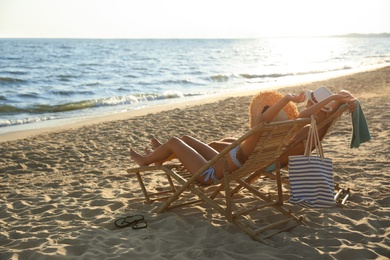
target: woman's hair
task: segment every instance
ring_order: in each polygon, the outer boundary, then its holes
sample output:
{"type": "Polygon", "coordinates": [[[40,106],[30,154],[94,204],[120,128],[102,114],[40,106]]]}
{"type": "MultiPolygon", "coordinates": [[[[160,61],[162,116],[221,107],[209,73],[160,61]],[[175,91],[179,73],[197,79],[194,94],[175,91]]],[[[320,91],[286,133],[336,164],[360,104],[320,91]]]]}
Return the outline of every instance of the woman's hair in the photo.
{"type": "MultiPolygon", "coordinates": [[[[284,95],[280,93],[273,91],[264,91],[254,96],[251,102],[249,107],[250,121],[250,127],[254,127],[253,126],[254,119],[264,112],[270,107],[279,101],[284,95]]],[[[293,102],[289,102],[273,119],[272,121],[279,121],[291,119],[295,119],[298,115],[298,110],[296,106],[293,102]]]]}

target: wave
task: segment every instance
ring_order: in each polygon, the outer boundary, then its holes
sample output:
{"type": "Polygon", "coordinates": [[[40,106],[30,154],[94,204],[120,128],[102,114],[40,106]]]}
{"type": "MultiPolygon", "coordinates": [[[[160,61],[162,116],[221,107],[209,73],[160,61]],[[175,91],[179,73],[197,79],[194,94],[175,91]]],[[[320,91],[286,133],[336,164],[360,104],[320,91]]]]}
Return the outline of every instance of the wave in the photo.
{"type": "Polygon", "coordinates": [[[76,79],[77,77],[76,75],[66,74],[62,74],[64,75],[59,75],[57,76],[59,81],[64,82],[71,82],[72,79],[76,79]]]}
{"type": "Polygon", "coordinates": [[[4,127],[8,126],[25,124],[32,123],[36,123],[54,119],[58,119],[56,117],[52,116],[48,116],[40,117],[34,116],[32,117],[20,119],[0,119],[0,127],[4,127]]]}
{"type": "MultiPolygon", "coordinates": [[[[243,73],[236,75],[238,76],[232,75],[219,75],[211,76],[211,80],[217,82],[227,82],[232,79],[239,77],[247,79],[258,79],[277,78],[293,76],[310,74],[314,74],[326,72],[328,71],[301,71],[303,72],[298,72],[278,73],[259,74],[243,73]]],[[[341,69],[337,69],[335,70],[345,69],[347,68],[339,68],[341,69]]]]}
{"type": "Polygon", "coordinates": [[[354,68],[351,66],[346,65],[344,66],[343,66],[331,69],[323,70],[314,70],[310,71],[302,72],[293,73],[292,76],[300,76],[304,75],[315,74],[331,72],[335,72],[343,70],[349,70],[354,68]]]}
{"type": "Polygon", "coordinates": [[[275,73],[271,74],[240,74],[241,77],[249,79],[260,78],[276,78],[290,76],[295,75],[292,73],[285,73],[287,74],[279,73],[275,73]]]}
{"type": "Polygon", "coordinates": [[[116,106],[145,102],[171,99],[194,96],[197,96],[201,94],[185,94],[175,91],[167,91],[162,94],[144,94],[123,96],[104,98],[93,100],[86,100],[75,102],[71,102],[62,104],[52,105],[39,104],[25,108],[9,105],[0,105],[0,127],[5,127],[14,125],[18,125],[41,122],[51,120],[66,118],[65,113],[79,110],[90,109],[101,107],[116,106]]]}
{"type": "Polygon", "coordinates": [[[24,80],[16,78],[10,77],[0,77],[0,83],[19,83],[24,82],[24,80]]]}
{"type": "Polygon", "coordinates": [[[194,82],[189,79],[179,79],[177,80],[170,80],[162,81],[161,84],[172,85],[176,84],[181,85],[200,85],[194,82]]]}
{"type": "Polygon", "coordinates": [[[180,92],[174,91],[167,91],[161,94],[145,94],[133,95],[121,96],[105,98],[79,101],[53,105],[42,104],[38,104],[27,107],[21,107],[10,105],[4,105],[0,104],[0,115],[12,115],[25,113],[28,114],[38,114],[55,113],[59,113],[98,107],[107,106],[116,106],[121,105],[132,104],[144,101],[162,100],[166,99],[181,98],[185,96],[192,96],[196,94],[188,94],[186,95],[180,92]]]}
{"type": "Polygon", "coordinates": [[[3,114],[8,114],[19,113],[23,113],[25,110],[24,109],[9,105],[4,105],[0,104],[0,115],[3,114]]]}
{"type": "Polygon", "coordinates": [[[217,82],[228,82],[228,81],[237,77],[239,77],[247,79],[254,79],[259,78],[263,79],[268,78],[277,78],[291,76],[297,75],[310,74],[314,72],[291,73],[293,72],[290,73],[279,73],[261,74],[257,74],[243,73],[236,75],[238,76],[232,75],[219,75],[211,76],[211,80],[217,82]]]}
{"type": "Polygon", "coordinates": [[[249,79],[260,78],[276,78],[294,76],[301,76],[313,74],[317,74],[329,72],[333,72],[343,70],[348,70],[354,68],[346,65],[341,67],[325,70],[327,69],[321,70],[317,70],[305,71],[297,72],[281,73],[261,74],[239,74],[241,77],[249,79]]]}
{"type": "Polygon", "coordinates": [[[102,84],[99,82],[92,82],[94,83],[88,83],[84,85],[89,87],[92,86],[98,86],[102,84]]]}
{"type": "Polygon", "coordinates": [[[60,90],[58,91],[51,91],[52,94],[61,96],[65,96],[80,95],[92,95],[95,93],[92,91],[72,91],[74,90],[68,91],[64,90],[60,90]]]}
{"type": "Polygon", "coordinates": [[[19,94],[16,96],[23,98],[23,99],[26,98],[38,98],[40,97],[38,93],[22,93],[24,94],[19,94]]]}
{"type": "Polygon", "coordinates": [[[219,82],[225,82],[229,81],[230,76],[226,75],[214,75],[216,76],[212,76],[210,77],[212,81],[219,82]]]}
{"type": "Polygon", "coordinates": [[[18,75],[27,75],[28,73],[24,71],[2,71],[7,74],[18,75]]]}

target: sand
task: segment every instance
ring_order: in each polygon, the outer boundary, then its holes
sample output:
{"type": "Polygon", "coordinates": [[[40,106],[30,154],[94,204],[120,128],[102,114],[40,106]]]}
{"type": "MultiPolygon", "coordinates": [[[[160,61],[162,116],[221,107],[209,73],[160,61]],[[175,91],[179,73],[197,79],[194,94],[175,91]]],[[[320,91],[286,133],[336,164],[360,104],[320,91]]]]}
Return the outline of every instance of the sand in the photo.
{"type": "MultiPolygon", "coordinates": [[[[351,123],[349,115],[345,114],[324,142],[325,155],[333,159],[335,181],[353,190],[353,196],[345,206],[328,209],[309,209],[290,205],[294,212],[305,216],[307,226],[299,226],[288,232],[284,232],[269,239],[271,245],[260,244],[223,219],[209,208],[199,205],[158,214],[154,212],[161,203],[145,204],[136,179],[126,177],[125,169],[135,166],[128,156],[129,146],[142,150],[153,134],[163,140],[173,136],[192,135],[206,142],[228,136],[239,136],[247,130],[248,124],[247,108],[252,95],[226,98],[218,101],[188,106],[122,119],[56,129],[44,132],[29,133],[24,139],[21,135],[0,139],[0,202],[0,259],[303,259],[385,259],[390,256],[390,158],[389,154],[390,134],[390,66],[380,69],[281,89],[281,92],[296,92],[324,84],[332,90],[348,89],[359,99],[369,124],[372,140],[363,144],[357,149],[350,149],[351,123]],[[133,214],[143,214],[149,223],[146,229],[117,228],[114,224],[116,218],[133,214]]],[[[151,187],[156,188],[165,181],[159,177],[150,180],[151,187]]]]}

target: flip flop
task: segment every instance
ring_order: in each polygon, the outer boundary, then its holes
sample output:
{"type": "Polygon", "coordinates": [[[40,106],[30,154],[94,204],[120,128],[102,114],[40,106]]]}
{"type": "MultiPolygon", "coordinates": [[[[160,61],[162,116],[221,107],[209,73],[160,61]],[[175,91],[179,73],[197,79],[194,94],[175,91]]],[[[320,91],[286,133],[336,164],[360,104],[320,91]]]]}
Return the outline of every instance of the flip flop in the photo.
{"type": "Polygon", "coordinates": [[[116,226],[121,228],[131,226],[129,225],[133,225],[133,226],[137,224],[137,222],[142,221],[144,221],[144,216],[140,215],[130,215],[132,216],[127,216],[123,218],[120,218],[115,221],[115,224],[116,226]]]}
{"type": "Polygon", "coordinates": [[[147,226],[147,222],[144,218],[143,220],[136,221],[134,225],[133,224],[132,229],[139,229],[146,228],[147,226]]]}

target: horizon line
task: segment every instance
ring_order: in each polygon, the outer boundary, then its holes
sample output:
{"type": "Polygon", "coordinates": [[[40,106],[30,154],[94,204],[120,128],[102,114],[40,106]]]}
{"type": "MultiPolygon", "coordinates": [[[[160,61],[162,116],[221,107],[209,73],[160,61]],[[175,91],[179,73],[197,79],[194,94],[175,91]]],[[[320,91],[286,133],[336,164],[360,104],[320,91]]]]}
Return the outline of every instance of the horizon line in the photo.
{"type": "Polygon", "coordinates": [[[364,37],[390,37],[390,33],[385,32],[383,33],[353,33],[334,35],[328,35],[306,36],[269,36],[247,37],[14,37],[0,36],[0,39],[72,39],[79,40],[83,39],[108,40],[133,40],[131,39],[138,40],[215,40],[219,39],[223,40],[234,39],[253,39],[276,38],[338,38],[349,37],[353,38],[364,37]]]}

